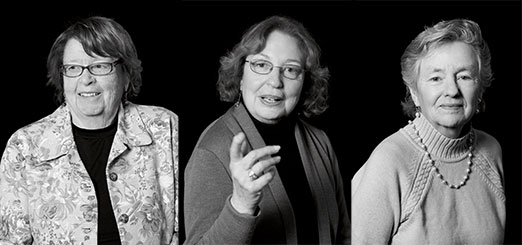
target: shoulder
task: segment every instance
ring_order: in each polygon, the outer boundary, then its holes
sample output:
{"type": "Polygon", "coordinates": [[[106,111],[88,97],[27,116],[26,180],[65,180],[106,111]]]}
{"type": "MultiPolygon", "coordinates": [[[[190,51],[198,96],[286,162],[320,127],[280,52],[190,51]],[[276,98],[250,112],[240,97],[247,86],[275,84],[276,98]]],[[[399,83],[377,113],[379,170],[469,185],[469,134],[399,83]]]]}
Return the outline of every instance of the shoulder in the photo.
{"type": "Polygon", "coordinates": [[[234,136],[231,130],[227,126],[222,116],[206,127],[206,128],[201,134],[192,152],[187,164],[185,172],[188,176],[186,177],[188,181],[192,180],[194,176],[198,176],[202,174],[208,174],[208,172],[220,171],[223,169],[227,170],[227,164],[229,160],[229,151],[233,136],[234,136]]]}
{"type": "Polygon", "coordinates": [[[64,104],[56,109],[53,113],[46,116],[34,122],[20,128],[14,132],[11,138],[18,137],[27,137],[37,139],[43,135],[47,133],[51,133],[58,134],[59,131],[64,131],[65,127],[69,114],[69,113],[64,104]]]}
{"type": "Polygon", "coordinates": [[[480,152],[493,157],[496,156],[500,156],[502,153],[501,146],[499,143],[496,138],[495,138],[491,135],[485,132],[480,130],[474,129],[476,134],[476,141],[475,148],[480,152]]]}
{"type": "Polygon", "coordinates": [[[411,158],[417,154],[417,150],[412,143],[408,137],[406,131],[400,130],[385,138],[385,139],[378,144],[372,152],[368,160],[368,164],[378,165],[378,167],[386,169],[408,169],[412,159],[411,158]]]}
{"type": "Polygon", "coordinates": [[[417,162],[422,157],[421,152],[416,149],[404,131],[401,129],[382,140],[374,149],[366,161],[353,178],[379,178],[382,182],[386,179],[391,180],[409,179],[411,176],[411,171],[414,171],[417,162]]]}
{"type": "Polygon", "coordinates": [[[175,113],[170,110],[160,106],[148,105],[143,105],[135,104],[130,102],[126,102],[124,106],[125,110],[131,112],[135,112],[139,113],[140,116],[142,116],[150,118],[172,118],[176,120],[177,122],[178,118],[178,117],[175,113]]]}
{"type": "Polygon", "coordinates": [[[217,119],[207,126],[200,136],[196,148],[200,149],[204,149],[208,151],[213,152],[217,154],[224,152],[228,154],[228,151],[234,135],[232,131],[227,125],[225,121],[226,114],[217,119]]]}
{"type": "Polygon", "coordinates": [[[178,132],[179,125],[178,116],[173,112],[165,108],[159,106],[143,105],[139,105],[128,102],[124,104],[124,120],[130,124],[134,124],[138,125],[143,124],[148,130],[154,134],[161,134],[161,132],[165,132],[165,130],[178,132]]]}
{"type": "Polygon", "coordinates": [[[19,161],[20,153],[24,156],[43,157],[56,154],[60,149],[64,149],[72,144],[70,138],[64,136],[71,130],[70,127],[69,112],[64,104],[56,109],[53,113],[40,119],[17,130],[13,133],[7,142],[4,152],[4,157],[12,159],[14,161],[19,161]],[[56,143],[55,147],[49,146],[53,143],[56,143]]]}
{"type": "Polygon", "coordinates": [[[476,134],[476,142],[474,146],[477,154],[476,155],[479,159],[483,159],[483,161],[487,163],[489,167],[493,168],[499,175],[503,175],[502,151],[500,143],[491,135],[485,132],[480,130],[474,129],[476,134]]]}

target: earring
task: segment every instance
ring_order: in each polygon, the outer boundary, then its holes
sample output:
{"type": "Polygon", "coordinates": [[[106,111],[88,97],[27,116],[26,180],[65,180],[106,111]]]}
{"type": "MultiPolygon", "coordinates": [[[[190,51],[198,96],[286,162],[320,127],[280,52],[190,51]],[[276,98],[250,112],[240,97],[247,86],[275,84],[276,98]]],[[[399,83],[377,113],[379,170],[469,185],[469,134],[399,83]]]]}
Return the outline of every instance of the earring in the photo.
{"type": "Polygon", "coordinates": [[[240,88],[238,98],[235,104],[235,107],[238,107],[240,104],[241,102],[242,92],[240,88]]]}
{"type": "Polygon", "coordinates": [[[420,111],[421,113],[421,108],[418,106],[416,106],[416,110],[415,115],[416,118],[420,118],[421,114],[420,111]]]}
{"type": "Polygon", "coordinates": [[[477,114],[485,111],[486,109],[486,102],[483,102],[485,101],[481,99],[483,98],[479,98],[478,101],[477,105],[477,109],[475,111],[477,114]]]}

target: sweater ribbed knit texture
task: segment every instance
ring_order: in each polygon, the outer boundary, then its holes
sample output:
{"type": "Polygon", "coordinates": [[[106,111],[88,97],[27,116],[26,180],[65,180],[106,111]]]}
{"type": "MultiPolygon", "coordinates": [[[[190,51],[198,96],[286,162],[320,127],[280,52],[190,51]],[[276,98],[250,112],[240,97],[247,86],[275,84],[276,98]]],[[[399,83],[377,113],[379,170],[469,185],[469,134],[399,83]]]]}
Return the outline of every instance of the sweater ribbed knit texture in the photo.
{"type": "Polygon", "coordinates": [[[502,155],[500,145],[492,136],[473,128],[463,137],[454,139],[446,137],[437,131],[422,115],[413,121],[412,125],[407,125],[381,142],[372,153],[368,160],[359,170],[352,179],[352,244],[381,244],[385,243],[400,244],[499,244],[503,243],[505,220],[505,198],[503,188],[502,155]],[[471,173],[466,184],[458,189],[452,189],[443,184],[418,141],[420,136],[436,166],[447,181],[451,184],[458,185],[465,175],[468,167],[469,139],[474,132],[471,173]],[[418,131],[418,136],[415,132],[413,125],[418,131]]]}

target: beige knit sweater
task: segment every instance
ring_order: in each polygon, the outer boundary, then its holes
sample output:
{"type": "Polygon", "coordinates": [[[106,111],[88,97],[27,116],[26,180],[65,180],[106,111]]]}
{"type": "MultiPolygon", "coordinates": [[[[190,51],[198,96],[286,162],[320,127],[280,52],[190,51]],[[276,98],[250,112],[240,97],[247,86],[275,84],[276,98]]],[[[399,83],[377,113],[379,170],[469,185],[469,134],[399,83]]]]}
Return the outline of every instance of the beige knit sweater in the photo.
{"type": "Polygon", "coordinates": [[[425,118],[421,116],[380,143],[363,166],[358,171],[352,179],[351,209],[352,213],[352,244],[499,244],[503,242],[506,213],[503,185],[502,156],[500,145],[493,137],[479,130],[471,129],[474,133],[471,172],[465,185],[457,189],[452,189],[442,183],[435,170],[428,162],[425,152],[416,139],[420,136],[440,172],[448,182],[458,184],[466,174],[469,149],[468,134],[461,138],[454,139],[448,138],[438,132],[425,118]],[[419,131],[418,136],[413,129],[414,125],[419,131]]]}

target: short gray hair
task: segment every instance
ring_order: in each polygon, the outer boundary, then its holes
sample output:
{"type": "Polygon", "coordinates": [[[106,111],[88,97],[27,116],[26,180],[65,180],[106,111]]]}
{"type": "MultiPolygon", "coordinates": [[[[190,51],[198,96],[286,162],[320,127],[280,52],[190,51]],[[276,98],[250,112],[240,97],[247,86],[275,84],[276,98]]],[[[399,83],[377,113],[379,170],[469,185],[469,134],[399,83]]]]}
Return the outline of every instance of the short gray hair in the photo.
{"type": "Polygon", "coordinates": [[[493,78],[493,74],[491,68],[491,55],[487,44],[483,38],[479,25],[473,21],[465,19],[454,19],[447,21],[442,21],[431,27],[426,27],[424,31],[419,34],[408,46],[401,57],[401,70],[403,82],[406,86],[406,95],[405,99],[402,103],[403,111],[407,116],[414,117],[416,109],[410,93],[409,89],[416,89],[416,84],[419,74],[420,64],[420,60],[424,58],[430,51],[445,44],[459,41],[470,45],[476,55],[479,67],[479,82],[481,86],[481,92],[491,85],[493,78]]]}

